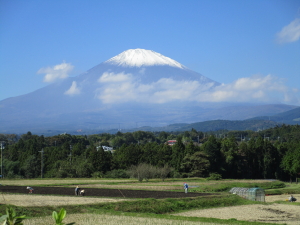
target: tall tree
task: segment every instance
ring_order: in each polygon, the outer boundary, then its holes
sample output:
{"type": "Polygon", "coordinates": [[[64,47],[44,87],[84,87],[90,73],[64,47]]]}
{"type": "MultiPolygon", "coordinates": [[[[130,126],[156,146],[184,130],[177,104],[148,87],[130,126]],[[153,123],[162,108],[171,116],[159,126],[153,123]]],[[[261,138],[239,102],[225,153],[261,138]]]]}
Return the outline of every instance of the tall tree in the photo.
{"type": "Polygon", "coordinates": [[[172,146],[172,159],[171,163],[172,167],[174,167],[175,170],[179,171],[181,162],[185,155],[185,147],[181,140],[181,137],[179,137],[176,139],[176,143],[172,146]]]}
{"type": "Polygon", "coordinates": [[[223,168],[222,167],[222,159],[220,149],[220,144],[217,140],[215,136],[211,135],[208,139],[202,146],[202,148],[205,154],[208,155],[210,163],[210,172],[221,173],[222,173],[223,168]]]}

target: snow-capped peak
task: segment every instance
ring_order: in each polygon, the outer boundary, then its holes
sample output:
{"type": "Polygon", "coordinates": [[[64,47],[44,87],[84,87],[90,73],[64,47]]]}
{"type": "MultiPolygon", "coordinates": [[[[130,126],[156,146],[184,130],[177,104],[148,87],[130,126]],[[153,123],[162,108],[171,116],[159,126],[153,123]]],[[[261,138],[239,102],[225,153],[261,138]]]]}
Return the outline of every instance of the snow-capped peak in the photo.
{"type": "Polygon", "coordinates": [[[106,63],[117,65],[119,66],[132,67],[150,66],[157,65],[166,65],[174,67],[182,68],[186,68],[183,65],[174,60],[159,53],[155,52],[151,50],[139,49],[130,49],[128,50],[123,52],[118,55],[113,57],[105,62],[106,63]]]}

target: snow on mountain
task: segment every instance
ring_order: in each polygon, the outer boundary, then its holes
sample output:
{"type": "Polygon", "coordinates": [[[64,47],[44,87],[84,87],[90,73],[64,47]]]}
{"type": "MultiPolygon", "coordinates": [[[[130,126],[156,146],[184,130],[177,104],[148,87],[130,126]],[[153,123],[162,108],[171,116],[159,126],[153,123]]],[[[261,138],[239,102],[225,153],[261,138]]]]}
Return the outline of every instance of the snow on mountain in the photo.
{"type": "Polygon", "coordinates": [[[151,50],[139,49],[129,49],[110,59],[104,62],[110,64],[126,67],[136,67],[147,66],[162,65],[166,65],[174,67],[182,68],[182,69],[186,67],[174,60],[159,53],[155,52],[151,50]]]}
{"type": "Polygon", "coordinates": [[[110,129],[115,126],[129,127],[144,126],[159,126],[174,123],[189,123],[212,119],[225,119],[232,115],[238,115],[241,120],[247,116],[245,112],[235,114],[228,110],[219,110],[223,106],[216,103],[208,104],[198,101],[205,98],[209,100],[209,91],[221,84],[191,70],[174,60],[151,50],[137,49],[130,49],[92,68],[86,72],[76,77],[69,77],[27,94],[0,101],[0,132],[18,132],[35,131],[44,132],[48,130],[73,131],[78,129],[93,130],[110,129]]]}

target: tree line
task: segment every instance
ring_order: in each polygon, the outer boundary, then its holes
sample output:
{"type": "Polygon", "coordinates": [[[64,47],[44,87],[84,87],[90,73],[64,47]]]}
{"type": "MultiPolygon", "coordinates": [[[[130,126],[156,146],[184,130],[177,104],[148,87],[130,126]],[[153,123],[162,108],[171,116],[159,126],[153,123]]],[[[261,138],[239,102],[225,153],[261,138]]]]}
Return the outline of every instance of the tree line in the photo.
{"type": "Polygon", "coordinates": [[[121,133],[120,131],[114,134],[105,133],[89,135],[76,135],[64,134],[47,137],[40,135],[35,135],[30,132],[19,136],[14,134],[0,134],[0,140],[2,144],[2,175],[6,178],[36,178],[40,177],[51,178],[55,177],[60,178],[113,177],[135,177],[141,180],[156,177],[164,178],[169,177],[206,177],[214,175],[218,177],[237,179],[267,179],[294,180],[300,173],[300,125],[283,125],[257,132],[251,131],[220,131],[203,133],[194,129],[183,132],[151,132],[141,131],[121,133]],[[113,152],[104,150],[102,146],[113,146],[113,152]],[[175,144],[171,146],[167,144],[167,140],[176,140],[175,144]]]}

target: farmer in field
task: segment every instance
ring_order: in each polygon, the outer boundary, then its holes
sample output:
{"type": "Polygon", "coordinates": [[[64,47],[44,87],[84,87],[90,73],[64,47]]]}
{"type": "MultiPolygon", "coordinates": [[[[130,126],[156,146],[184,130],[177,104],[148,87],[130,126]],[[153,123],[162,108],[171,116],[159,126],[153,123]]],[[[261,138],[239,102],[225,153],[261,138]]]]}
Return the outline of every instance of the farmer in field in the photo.
{"type": "Polygon", "coordinates": [[[80,192],[80,190],[79,186],[76,186],[75,191],[75,195],[78,196],[80,192]]]}
{"type": "Polygon", "coordinates": [[[184,189],[185,193],[188,193],[188,185],[185,181],[184,185],[184,189]]]}
{"type": "Polygon", "coordinates": [[[293,196],[292,194],[289,198],[290,203],[291,202],[295,202],[297,199],[293,197],[293,196]]]}
{"type": "Polygon", "coordinates": [[[29,194],[32,194],[34,189],[33,188],[28,186],[27,189],[29,190],[29,194]]]}
{"type": "Polygon", "coordinates": [[[83,189],[80,191],[80,195],[83,196],[84,196],[85,192],[85,190],[83,189]]]}

